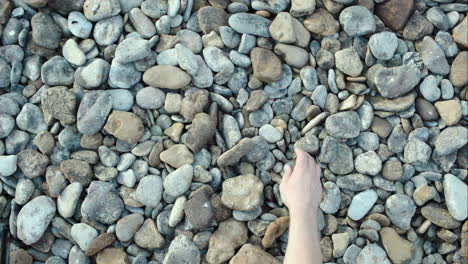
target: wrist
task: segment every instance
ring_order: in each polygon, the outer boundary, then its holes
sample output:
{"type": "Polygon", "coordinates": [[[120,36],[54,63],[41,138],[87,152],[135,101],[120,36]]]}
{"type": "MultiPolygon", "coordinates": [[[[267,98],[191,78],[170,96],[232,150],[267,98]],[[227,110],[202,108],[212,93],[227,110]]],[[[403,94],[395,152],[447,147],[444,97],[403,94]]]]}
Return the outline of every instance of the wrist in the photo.
{"type": "Polygon", "coordinates": [[[298,208],[292,209],[291,207],[290,214],[291,221],[297,220],[301,221],[312,222],[310,221],[316,222],[317,220],[317,212],[318,208],[310,207],[306,207],[308,208],[298,208]]]}

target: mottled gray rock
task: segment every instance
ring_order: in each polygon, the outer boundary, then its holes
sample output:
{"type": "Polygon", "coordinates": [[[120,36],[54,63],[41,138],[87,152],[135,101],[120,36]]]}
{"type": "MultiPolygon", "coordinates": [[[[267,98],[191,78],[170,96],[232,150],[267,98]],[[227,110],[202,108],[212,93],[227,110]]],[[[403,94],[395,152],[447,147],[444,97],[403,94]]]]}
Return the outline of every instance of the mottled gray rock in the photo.
{"type": "Polygon", "coordinates": [[[74,78],[74,70],[70,64],[62,57],[58,56],[54,56],[43,64],[41,68],[41,78],[44,83],[53,86],[65,85],[66,86],[73,84],[74,78]]]}
{"type": "Polygon", "coordinates": [[[369,211],[374,205],[378,198],[377,194],[374,190],[370,189],[359,193],[354,196],[348,209],[347,215],[352,219],[355,221],[358,221],[362,219],[369,211]]]}
{"type": "Polygon", "coordinates": [[[27,245],[30,245],[36,242],[41,238],[55,214],[56,210],[55,202],[50,198],[46,196],[38,196],[26,204],[20,211],[17,218],[17,235],[20,240],[27,245]]]}
{"type": "Polygon", "coordinates": [[[392,68],[381,68],[376,71],[374,77],[374,82],[379,92],[383,97],[388,98],[395,98],[405,94],[409,92],[419,83],[420,79],[420,72],[416,65],[412,64],[406,64],[401,66],[392,68]]]}
{"type": "Polygon", "coordinates": [[[191,164],[187,164],[180,167],[168,175],[164,179],[163,183],[164,189],[168,194],[174,197],[178,197],[188,190],[192,182],[193,172],[193,168],[191,164]]]}
{"type": "Polygon", "coordinates": [[[442,156],[450,154],[456,151],[465,145],[468,141],[467,135],[468,133],[468,129],[464,127],[460,126],[456,126],[454,127],[449,127],[443,130],[437,137],[435,141],[435,150],[437,154],[442,156]]]}
{"type": "Polygon", "coordinates": [[[98,231],[96,230],[92,227],[87,224],[83,223],[77,223],[72,226],[71,231],[71,235],[73,239],[83,251],[86,251],[93,240],[94,239],[98,236],[98,231]]]}
{"type": "Polygon", "coordinates": [[[116,42],[120,36],[123,30],[123,18],[119,14],[115,16],[101,20],[95,24],[93,32],[93,37],[97,44],[103,46],[107,46],[112,44],[116,42]]]}
{"type": "Polygon", "coordinates": [[[46,124],[43,116],[42,111],[39,107],[30,103],[26,103],[22,108],[20,112],[16,118],[16,125],[21,129],[30,133],[37,134],[42,131],[47,129],[47,124],[46,124]]]}
{"type": "Polygon", "coordinates": [[[393,56],[398,46],[398,39],[394,33],[390,32],[383,32],[372,35],[368,44],[371,51],[375,58],[382,60],[390,60],[393,56]]]}
{"type": "Polygon", "coordinates": [[[118,194],[112,183],[103,182],[99,181],[92,181],[87,191],[87,195],[84,200],[81,206],[81,213],[83,217],[89,221],[98,221],[105,224],[111,224],[121,217],[120,216],[124,208],[124,204],[122,200],[118,194]]]}
{"type": "Polygon", "coordinates": [[[150,175],[143,177],[140,181],[135,193],[135,199],[136,199],[143,204],[149,207],[156,208],[159,204],[161,200],[163,191],[163,182],[160,176],[150,175]]]}
{"type": "Polygon", "coordinates": [[[111,96],[108,92],[104,91],[90,91],[85,94],[82,100],[78,109],[77,118],[77,127],[80,133],[91,135],[96,133],[101,130],[105,123],[106,119],[110,112],[112,108],[112,101],[111,96]]]}
{"type": "Polygon", "coordinates": [[[94,22],[102,20],[119,14],[121,10],[119,0],[86,0],[83,6],[83,10],[84,14],[89,20],[94,22]]]}
{"type": "Polygon", "coordinates": [[[429,36],[426,36],[421,43],[420,51],[424,65],[432,72],[436,74],[447,75],[450,71],[450,66],[448,63],[444,52],[437,42],[429,36]]]}
{"type": "Polygon", "coordinates": [[[110,65],[108,62],[100,58],[96,58],[89,61],[84,65],[76,70],[74,77],[75,78],[75,82],[84,87],[90,89],[99,87],[107,81],[109,75],[110,65]]]}
{"type": "Polygon", "coordinates": [[[336,68],[340,70],[342,72],[348,75],[355,77],[360,75],[363,69],[363,65],[357,52],[354,48],[349,48],[341,50],[340,50],[335,53],[335,60],[336,68]]]}
{"type": "Polygon", "coordinates": [[[246,13],[239,13],[230,16],[228,22],[231,27],[238,32],[244,34],[249,34],[257,36],[266,37],[270,37],[269,28],[272,22],[268,19],[265,18],[258,15],[246,13]]]}
{"type": "Polygon", "coordinates": [[[136,102],[141,108],[146,109],[158,109],[163,106],[166,97],[165,96],[164,92],[159,89],[151,87],[146,87],[144,88],[139,90],[136,95],[135,100],[136,98],[136,102]]]}
{"type": "Polygon", "coordinates": [[[372,13],[366,8],[362,6],[352,6],[346,8],[340,13],[339,18],[340,23],[344,30],[348,35],[353,37],[355,36],[359,36],[374,32],[376,29],[376,23],[372,13]]]}
{"type": "Polygon", "coordinates": [[[330,116],[326,119],[325,126],[328,134],[334,137],[345,138],[353,138],[359,135],[361,129],[360,124],[360,120],[359,116],[356,112],[352,111],[348,111],[344,112],[341,112],[330,116]]]}
{"type": "Polygon", "coordinates": [[[323,191],[322,200],[320,204],[320,209],[325,213],[329,214],[333,214],[337,212],[340,206],[341,202],[341,193],[339,188],[335,183],[331,182],[326,182],[323,186],[323,191]]]}
{"type": "Polygon", "coordinates": [[[40,46],[49,49],[56,49],[59,45],[59,43],[62,33],[59,27],[49,15],[41,12],[37,12],[31,19],[32,31],[32,37],[35,43],[40,46]]]}
{"type": "Polygon", "coordinates": [[[200,263],[201,258],[200,256],[200,252],[197,246],[190,240],[185,236],[179,235],[172,241],[170,245],[162,263],[165,264],[179,264],[177,263],[195,264],[200,263]]]}
{"type": "Polygon", "coordinates": [[[6,156],[0,156],[0,176],[9,176],[13,174],[17,169],[17,156],[15,155],[10,155],[6,156]]]}
{"type": "Polygon", "coordinates": [[[68,27],[71,33],[75,36],[83,39],[87,39],[90,35],[92,30],[93,24],[87,20],[83,13],[74,11],[75,12],[71,12],[68,16],[68,27]]]}
{"type": "Polygon", "coordinates": [[[463,221],[467,218],[468,214],[466,205],[468,202],[468,189],[467,185],[454,175],[450,174],[445,174],[443,182],[444,192],[445,200],[446,198],[447,207],[451,215],[458,221],[463,221]]]}
{"type": "Polygon", "coordinates": [[[409,196],[402,194],[395,194],[386,199],[385,205],[385,210],[386,214],[395,226],[404,230],[408,230],[410,227],[411,220],[414,215],[416,211],[416,206],[413,201],[409,196]]]}

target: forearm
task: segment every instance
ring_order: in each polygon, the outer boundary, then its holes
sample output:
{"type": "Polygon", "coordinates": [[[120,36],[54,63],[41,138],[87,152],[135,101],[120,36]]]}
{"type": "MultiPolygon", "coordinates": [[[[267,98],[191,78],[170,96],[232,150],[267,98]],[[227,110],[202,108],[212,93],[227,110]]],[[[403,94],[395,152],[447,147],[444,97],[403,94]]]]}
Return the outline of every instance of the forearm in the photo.
{"type": "Polygon", "coordinates": [[[317,224],[317,218],[315,213],[304,214],[303,213],[295,215],[291,213],[288,244],[284,264],[317,264],[322,263],[320,244],[320,239],[317,224]]]}

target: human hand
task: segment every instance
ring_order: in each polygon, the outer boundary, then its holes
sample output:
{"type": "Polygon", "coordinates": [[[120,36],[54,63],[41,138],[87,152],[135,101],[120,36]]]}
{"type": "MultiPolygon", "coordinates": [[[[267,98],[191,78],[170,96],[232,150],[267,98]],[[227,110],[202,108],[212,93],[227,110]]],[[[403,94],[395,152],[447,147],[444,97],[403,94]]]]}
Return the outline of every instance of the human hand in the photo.
{"type": "Polygon", "coordinates": [[[296,164],[293,170],[289,165],[285,165],[282,181],[280,185],[280,191],[282,200],[289,209],[291,215],[311,216],[315,216],[317,210],[321,201],[322,195],[322,186],[320,180],[321,168],[309,154],[300,149],[295,148],[296,157],[296,164]]]}

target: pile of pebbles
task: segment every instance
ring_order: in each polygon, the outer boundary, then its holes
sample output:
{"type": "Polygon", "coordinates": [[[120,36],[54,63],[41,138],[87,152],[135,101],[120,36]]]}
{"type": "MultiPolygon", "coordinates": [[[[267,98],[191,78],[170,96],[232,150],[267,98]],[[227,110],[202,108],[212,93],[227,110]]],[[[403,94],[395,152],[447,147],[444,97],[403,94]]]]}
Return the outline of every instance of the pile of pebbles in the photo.
{"type": "Polygon", "coordinates": [[[0,219],[9,225],[12,263],[178,264],[182,263],[281,264],[287,246],[289,217],[278,191],[284,164],[293,165],[296,146],[316,157],[322,168],[323,197],[317,214],[320,231],[323,262],[352,264],[385,263],[467,263],[468,252],[467,191],[468,37],[467,0],[0,0],[0,219]]]}

